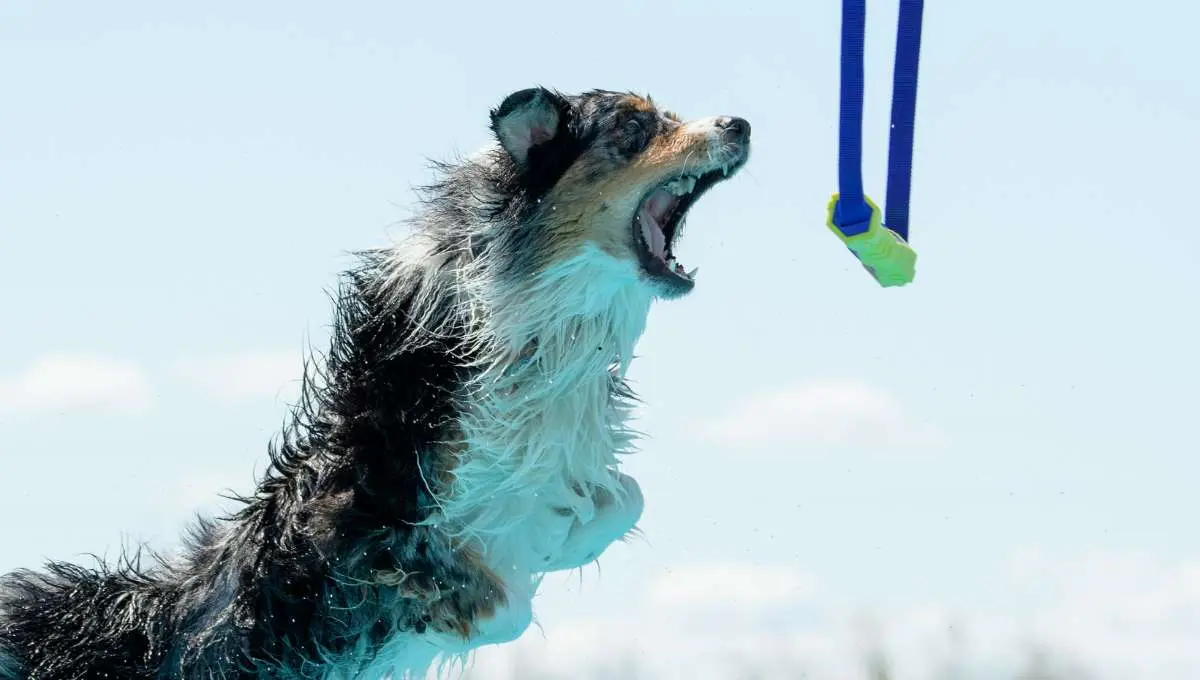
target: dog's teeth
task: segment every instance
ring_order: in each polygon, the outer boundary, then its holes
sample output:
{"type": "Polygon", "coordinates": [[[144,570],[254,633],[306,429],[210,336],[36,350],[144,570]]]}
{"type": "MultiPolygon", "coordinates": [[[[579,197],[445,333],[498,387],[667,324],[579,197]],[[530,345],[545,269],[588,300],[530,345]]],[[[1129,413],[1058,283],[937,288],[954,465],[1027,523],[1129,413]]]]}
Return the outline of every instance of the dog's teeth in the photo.
{"type": "Polygon", "coordinates": [[[691,271],[687,272],[687,277],[694,280],[698,272],[698,267],[694,267],[691,271]]]}
{"type": "Polygon", "coordinates": [[[665,188],[674,195],[679,196],[683,196],[691,192],[695,188],[696,178],[692,176],[683,176],[673,180],[665,185],[665,188]]]}

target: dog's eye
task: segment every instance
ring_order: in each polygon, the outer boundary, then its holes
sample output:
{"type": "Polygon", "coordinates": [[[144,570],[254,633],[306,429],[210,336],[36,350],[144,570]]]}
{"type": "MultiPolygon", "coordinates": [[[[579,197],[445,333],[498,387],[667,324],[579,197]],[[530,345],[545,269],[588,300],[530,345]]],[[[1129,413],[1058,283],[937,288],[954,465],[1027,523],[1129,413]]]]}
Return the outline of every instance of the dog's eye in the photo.
{"type": "Polygon", "coordinates": [[[649,131],[644,121],[638,117],[631,117],[624,122],[621,127],[621,147],[626,153],[633,154],[642,151],[648,144],[650,137],[649,131]]]}

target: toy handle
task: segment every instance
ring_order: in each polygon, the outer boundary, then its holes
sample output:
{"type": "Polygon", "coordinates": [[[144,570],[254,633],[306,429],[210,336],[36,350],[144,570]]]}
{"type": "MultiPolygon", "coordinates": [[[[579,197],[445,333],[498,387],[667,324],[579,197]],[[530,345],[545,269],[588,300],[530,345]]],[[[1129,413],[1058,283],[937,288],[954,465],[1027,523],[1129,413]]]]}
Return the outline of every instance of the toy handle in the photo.
{"type": "Polygon", "coordinates": [[[863,266],[882,287],[902,286],[912,282],[915,276],[916,253],[905,240],[882,224],[882,212],[870,198],[862,196],[871,211],[867,230],[847,237],[835,222],[835,215],[839,194],[834,193],[827,207],[827,226],[860,261],[863,266]]]}

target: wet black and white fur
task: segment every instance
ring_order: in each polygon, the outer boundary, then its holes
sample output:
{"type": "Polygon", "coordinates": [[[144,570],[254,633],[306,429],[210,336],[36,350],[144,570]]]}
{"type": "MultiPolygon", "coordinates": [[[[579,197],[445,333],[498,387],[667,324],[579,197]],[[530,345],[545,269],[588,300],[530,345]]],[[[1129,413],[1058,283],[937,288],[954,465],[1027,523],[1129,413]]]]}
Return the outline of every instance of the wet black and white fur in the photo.
{"type": "Polygon", "coordinates": [[[637,483],[618,471],[618,456],[632,450],[636,434],[627,425],[634,399],[623,380],[653,299],[686,295],[695,284],[672,254],[684,215],[699,194],[742,167],[749,155],[749,125],[739,118],[717,117],[687,122],[632,94],[597,91],[571,97],[537,87],[512,94],[490,115],[496,144],[463,162],[442,165],[404,242],[364,254],[339,288],[331,350],[307,372],[304,393],[257,489],[231,517],[199,523],[181,556],[87,568],[58,562],[0,580],[0,680],[65,680],[177,678],[419,678],[446,660],[463,660],[474,647],[516,639],[532,622],[531,600],[544,573],[581,567],[634,530],[644,503],[637,483]]]}

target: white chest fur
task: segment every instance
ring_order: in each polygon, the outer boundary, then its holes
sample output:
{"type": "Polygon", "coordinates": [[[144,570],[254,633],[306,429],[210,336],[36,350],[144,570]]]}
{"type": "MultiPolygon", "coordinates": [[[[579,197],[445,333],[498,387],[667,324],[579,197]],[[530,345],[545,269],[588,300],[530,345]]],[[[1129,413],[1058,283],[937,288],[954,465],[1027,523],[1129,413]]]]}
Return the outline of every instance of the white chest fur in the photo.
{"type": "Polygon", "coordinates": [[[591,248],[541,275],[530,284],[508,290],[492,288],[485,303],[490,312],[481,332],[488,354],[479,374],[465,389],[458,428],[461,438],[451,488],[440,504],[442,527],[479,541],[488,563],[500,572],[540,573],[574,520],[586,524],[595,518],[597,500],[622,499],[628,492],[617,471],[618,455],[631,449],[636,435],[628,426],[632,404],[615,390],[626,372],[634,344],[643,331],[652,296],[630,263],[621,262],[591,248]]]}

